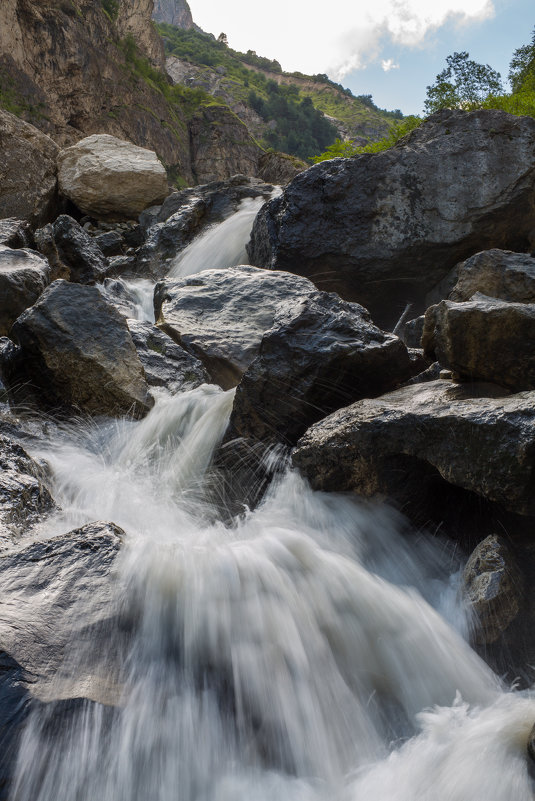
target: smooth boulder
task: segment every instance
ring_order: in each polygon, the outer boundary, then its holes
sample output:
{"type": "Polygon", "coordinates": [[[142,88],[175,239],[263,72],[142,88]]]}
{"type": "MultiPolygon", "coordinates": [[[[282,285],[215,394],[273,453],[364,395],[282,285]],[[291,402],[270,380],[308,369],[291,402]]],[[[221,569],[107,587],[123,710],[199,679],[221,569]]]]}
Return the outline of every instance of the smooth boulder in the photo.
{"type": "Polygon", "coordinates": [[[27,374],[36,388],[41,402],[46,408],[67,407],[91,414],[144,416],[153,404],[139,359],[125,320],[116,309],[105,301],[97,288],[58,280],[51,284],[33,307],[25,311],[12,326],[11,336],[19,348],[19,355],[27,374]]]}
{"type": "Polygon", "coordinates": [[[477,253],[455,267],[456,282],[448,297],[452,301],[461,302],[469,300],[476,292],[506,301],[525,303],[535,303],[535,258],[526,253],[517,253],[505,250],[493,249],[477,253]]]}
{"type": "Polygon", "coordinates": [[[516,117],[497,110],[468,112],[445,110],[432,115],[417,129],[387,151],[318,163],[296,177],[284,190],[281,196],[264,205],[255,222],[248,251],[252,265],[308,275],[320,289],[338,292],[343,298],[362,303],[379,325],[394,325],[408,301],[414,302],[414,312],[425,311],[424,297],[458,262],[485,248],[500,247],[519,251],[529,249],[535,226],[535,211],[532,200],[535,189],[535,120],[529,117],[516,117]]]}
{"type": "Polygon", "coordinates": [[[463,303],[444,301],[426,311],[422,344],[427,355],[438,360],[443,367],[447,367],[464,380],[492,382],[516,391],[535,389],[535,353],[533,347],[535,336],[535,304],[512,303],[495,299],[477,293],[471,300],[463,303]]]}
{"type": "Polygon", "coordinates": [[[155,287],[155,308],[157,325],[183,347],[202,361],[213,381],[226,389],[236,386],[245,371],[258,354],[263,335],[272,326],[276,316],[282,309],[316,291],[311,281],[287,273],[262,270],[245,265],[222,270],[207,270],[187,278],[163,281],[155,287]]]}
{"type": "Polygon", "coordinates": [[[82,211],[97,218],[124,219],[136,218],[146,207],[162,202],[168,193],[167,176],[164,168],[154,152],[106,134],[95,134],[83,139],[60,153],[58,159],[58,176],[60,192],[74,203],[82,211]]]}
{"type": "Polygon", "coordinates": [[[400,503],[419,503],[424,498],[428,482],[441,481],[474,493],[520,515],[535,515],[535,497],[532,489],[535,478],[535,391],[511,395],[502,388],[487,384],[455,384],[444,379],[405,387],[378,398],[363,400],[338,411],[311,427],[299,441],[292,460],[315,489],[329,491],[352,491],[363,497],[382,495],[394,498],[400,503]]]}
{"type": "Polygon", "coordinates": [[[23,249],[13,249],[0,244],[0,336],[7,335],[13,323],[19,315],[36,301],[49,283],[49,266],[47,261],[34,251],[23,249]]]}

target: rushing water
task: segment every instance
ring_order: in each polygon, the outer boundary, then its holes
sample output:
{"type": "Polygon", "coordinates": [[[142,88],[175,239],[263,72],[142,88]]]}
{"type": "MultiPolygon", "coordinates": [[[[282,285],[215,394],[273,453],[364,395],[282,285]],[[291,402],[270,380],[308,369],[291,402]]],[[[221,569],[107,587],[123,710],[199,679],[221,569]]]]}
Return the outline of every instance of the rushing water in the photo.
{"type": "MultiPolygon", "coordinates": [[[[466,643],[467,621],[458,597],[458,560],[446,543],[408,532],[405,522],[386,506],[362,504],[346,497],[316,493],[290,468],[275,481],[259,508],[236,521],[233,527],[222,525],[209,501],[214,492],[209,459],[225,431],[234,393],[205,385],[172,398],[162,392],[144,421],[112,421],[67,427],[34,453],[50,465],[61,510],[40,532],[46,538],[93,520],[112,520],[126,530],[126,540],[110,583],[118,624],[110,613],[111,638],[128,635],[126,647],[102,655],[102,671],[114,670],[118,678],[112,706],[86,701],[52,737],[46,711],[32,714],[23,736],[12,797],[16,801],[416,801],[527,801],[533,797],[525,753],[527,736],[535,719],[535,701],[527,694],[509,692],[466,643]]],[[[73,636],[67,669],[80,674],[98,646],[73,636]]],[[[92,602],[90,586],[65,624],[75,632],[92,602]]],[[[228,220],[218,230],[226,240],[228,220]]]]}

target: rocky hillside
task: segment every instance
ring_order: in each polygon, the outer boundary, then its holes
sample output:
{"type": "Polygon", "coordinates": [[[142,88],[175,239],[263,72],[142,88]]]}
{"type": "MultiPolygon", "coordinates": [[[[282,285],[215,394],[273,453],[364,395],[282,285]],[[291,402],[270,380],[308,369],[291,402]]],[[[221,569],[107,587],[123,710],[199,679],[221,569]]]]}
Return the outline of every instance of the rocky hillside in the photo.
{"type": "MultiPolygon", "coordinates": [[[[383,137],[388,131],[394,120],[402,116],[400,112],[387,112],[376,107],[370,96],[355,97],[341,86],[330,81],[326,75],[308,76],[298,72],[290,73],[283,72],[278,61],[259,56],[253,51],[242,53],[235,51],[225,43],[198,31],[164,24],[158,26],[164,40],[167,56],[167,70],[173,80],[191,87],[200,87],[224,101],[265,145],[282,149],[279,144],[289,145],[284,139],[285,125],[291,115],[287,105],[302,103],[307,97],[332,127],[328,136],[365,144],[383,137]],[[271,96],[278,87],[278,99],[270,104],[271,96]]],[[[316,155],[290,149],[286,151],[302,157],[316,155]]],[[[303,127],[292,125],[293,130],[303,127]]]]}

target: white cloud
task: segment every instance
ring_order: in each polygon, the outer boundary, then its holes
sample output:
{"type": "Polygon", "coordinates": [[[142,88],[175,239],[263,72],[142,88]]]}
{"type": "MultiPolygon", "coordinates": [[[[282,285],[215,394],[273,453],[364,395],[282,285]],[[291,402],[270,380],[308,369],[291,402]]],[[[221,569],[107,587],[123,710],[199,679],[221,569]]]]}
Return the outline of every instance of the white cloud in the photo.
{"type": "Polygon", "coordinates": [[[259,5],[248,0],[189,0],[194,19],[203,28],[218,35],[223,30],[228,36],[230,46],[240,50],[252,49],[263,55],[279,60],[285,70],[298,70],[308,73],[326,72],[338,81],[350,72],[380,59],[383,44],[389,41],[395,44],[411,48],[422,46],[428,36],[447,22],[453,21],[465,25],[492,17],[494,13],[493,0],[375,0],[371,3],[357,0],[338,0],[332,9],[319,0],[272,0],[269,4],[259,5]]]}
{"type": "Polygon", "coordinates": [[[382,59],[381,62],[381,66],[383,70],[383,71],[388,72],[393,69],[399,69],[399,64],[394,62],[394,60],[390,58],[386,60],[382,59]]]}

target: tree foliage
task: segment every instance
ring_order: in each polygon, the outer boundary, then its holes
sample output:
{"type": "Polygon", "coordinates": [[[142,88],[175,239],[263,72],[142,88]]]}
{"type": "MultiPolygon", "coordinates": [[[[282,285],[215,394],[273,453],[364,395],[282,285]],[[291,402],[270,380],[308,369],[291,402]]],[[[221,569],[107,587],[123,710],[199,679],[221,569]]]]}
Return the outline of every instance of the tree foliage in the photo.
{"type": "Polygon", "coordinates": [[[342,142],[339,138],[322,154],[313,158],[312,161],[316,163],[326,160],[338,157],[350,157],[366,153],[375,153],[387,150],[422,123],[422,118],[413,115],[405,118],[401,121],[394,123],[387,135],[378,141],[363,146],[359,146],[352,142],[342,142]]]}
{"type": "Polygon", "coordinates": [[[530,43],[522,46],[514,51],[509,67],[509,72],[508,76],[512,89],[513,94],[524,91],[535,91],[535,27],[532,34],[530,43]]]}
{"type": "Polygon", "coordinates": [[[427,97],[424,104],[425,112],[429,114],[444,108],[458,108],[468,110],[480,107],[483,101],[490,96],[503,94],[503,88],[500,74],[488,65],[482,65],[470,59],[468,51],[454,53],[446,58],[447,66],[436,78],[435,83],[427,87],[427,97]]]}

